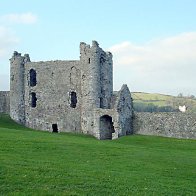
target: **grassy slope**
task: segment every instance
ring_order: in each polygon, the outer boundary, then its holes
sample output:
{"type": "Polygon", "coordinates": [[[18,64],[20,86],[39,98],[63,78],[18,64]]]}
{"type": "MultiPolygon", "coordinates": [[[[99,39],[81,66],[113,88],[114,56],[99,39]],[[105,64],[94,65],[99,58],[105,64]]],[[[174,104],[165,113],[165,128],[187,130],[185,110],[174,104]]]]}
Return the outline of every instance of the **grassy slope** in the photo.
{"type": "Polygon", "coordinates": [[[196,113],[196,99],[186,98],[177,97],[169,95],[166,95],[154,93],[155,94],[151,93],[135,92],[132,93],[133,101],[136,103],[144,103],[149,104],[151,103],[155,105],[160,107],[163,106],[171,106],[177,108],[178,108],[179,105],[184,105],[184,104],[190,108],[188,109],[196,113]]]}
{"type": "Polygon", "coordinates": [[[14,194],[23,195],[106,195],[196,195],[196,189],[195,181],[196,177],[196,141],[190,140],[184,140],[145,136],[128,136],[112,141],[100,141],[88,136],[69,134],[53,134],[46,132],[33,131],[15,124],[6,116],[0,116],[0,195],[14,194]]]}
{"type": "Polygon", "coordinates": [[[152,103],[158,106],[162,106],[166,105],[168,100],[172,99],[172,96],[159,94],[147,93],[137,92],[133,92],[132,95],[134,101],[141,102],[152,103]]]}

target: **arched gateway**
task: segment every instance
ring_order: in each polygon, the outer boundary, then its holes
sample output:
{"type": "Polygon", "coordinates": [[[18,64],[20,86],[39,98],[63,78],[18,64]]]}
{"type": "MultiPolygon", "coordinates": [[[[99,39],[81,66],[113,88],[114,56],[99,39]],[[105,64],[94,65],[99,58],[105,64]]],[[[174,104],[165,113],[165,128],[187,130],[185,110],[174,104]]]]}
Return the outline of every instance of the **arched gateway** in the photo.
{"type": "Polygon", "coordinates": [[[104,115],[100,117],[100,128],[101,138],[108,139],[112,139],[112,133],[114,133],[115,132],[112,120],[112,117],[108,115],[104,115]]]}

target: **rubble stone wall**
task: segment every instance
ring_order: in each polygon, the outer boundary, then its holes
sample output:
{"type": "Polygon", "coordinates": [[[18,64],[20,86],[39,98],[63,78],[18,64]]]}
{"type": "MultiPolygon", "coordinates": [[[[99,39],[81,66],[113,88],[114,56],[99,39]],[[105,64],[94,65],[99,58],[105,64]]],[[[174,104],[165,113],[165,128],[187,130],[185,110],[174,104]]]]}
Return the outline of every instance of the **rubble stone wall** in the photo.
{"type": "Polygon", "coordinates": [[[10,110],[10,100],[9,91],[0,91],[0,113],[4,113],[9,114],[10,110]]]}
{"type": "Polygon", "coordinates": [[[133,124],[134,128],[134,133],[138,134],[147,135],[152,135],[169,137],[180,138],[195,139],[196,137],[196,114],[176,112],[169,112],[151,113],[145,112],[137,113],[135,112],[134,116],[134,120],[133,124]]]}

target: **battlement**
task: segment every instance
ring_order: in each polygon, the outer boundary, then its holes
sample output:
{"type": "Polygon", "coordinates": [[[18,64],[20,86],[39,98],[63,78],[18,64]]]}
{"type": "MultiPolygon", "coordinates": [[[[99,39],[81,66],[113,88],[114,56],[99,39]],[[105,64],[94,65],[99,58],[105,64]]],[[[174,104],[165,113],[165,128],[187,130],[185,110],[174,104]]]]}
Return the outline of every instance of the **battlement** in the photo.
{"type": "Polygon", "coordinates": [[[10,60],[11,64],[12,63],[17,60],[19,60],[18,64],[19,63],[23,63],[30,62],[30,58],[29,54],[24,54],[24,56],[20,55],[22,54],[16,51],[14,51],[14,52],[11,59],[10,60]]]}
{"type": "Polygon", "coordinates": [[[17,57],[21,56],[21,53],[19,53],[16,51],[15,50],[12,57],[17,57]]]}
{"type": "Polygon", "coordinates": [[[80,54],[83,55],[88,55],[88,53],[97,53],[97,55],[101,54],[102,53],[108,54],[108,55],[112,53],[103,51],[103,49],[99,47],[99,43],[97,41],[93,40],[92,43],[91,47],[90,45],[85,43],[86,42],[81,42],[80,45],[80,54]]]}
{"type": "Polygon", "coordinates": [[[93,47],[94,49],[95,47],[99,48],[99,45],[97,41],[93,40],[92,42],[92,46],[89,46],[91,45],[84,43],[86,42],[80,42],[80,46],[81,50],[83,48],[88,48],[89,49],[93,47]]]}

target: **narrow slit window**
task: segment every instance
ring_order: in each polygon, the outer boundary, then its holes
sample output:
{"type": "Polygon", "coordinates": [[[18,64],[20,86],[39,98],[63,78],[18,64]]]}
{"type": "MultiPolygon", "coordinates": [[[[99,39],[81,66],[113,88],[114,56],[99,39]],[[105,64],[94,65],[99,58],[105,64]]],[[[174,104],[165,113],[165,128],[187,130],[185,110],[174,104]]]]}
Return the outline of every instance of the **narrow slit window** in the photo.
{"type": "Polygon", "coordinates": [[[88,62],[90,64],[91,59],[89,57],[88,62]]]}
{"type": "Polygon", "coordinates": [[[76,92],[72,91],[70,94],[70,97],[71,101],[70,106],[73,108],[75,108],[77,103],[77,97],[76,92]]]}
{"type": "Polygon", "coordinates": [[[37,104],[37,102],[36,93],[32,92],[34,93],[31,93],[31,107],[35,108],[37,104]]]}
{"type": "Polygon", "coordinates": [[[37,82],[36,75],[36,71],[33,69],[31,69],[29,73],[30,73],[30,85],[31,87],[36,86],[37,82]]]}

